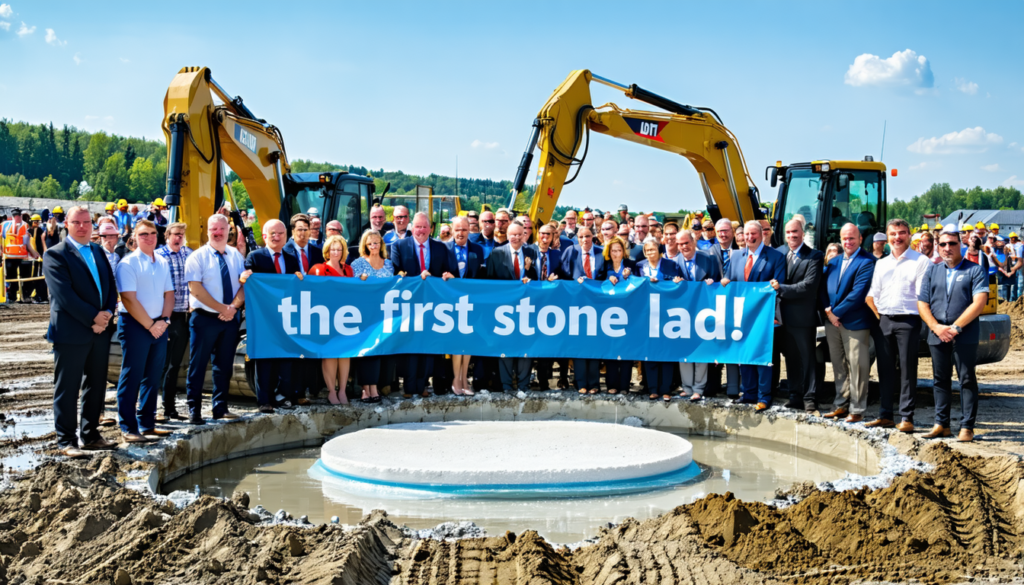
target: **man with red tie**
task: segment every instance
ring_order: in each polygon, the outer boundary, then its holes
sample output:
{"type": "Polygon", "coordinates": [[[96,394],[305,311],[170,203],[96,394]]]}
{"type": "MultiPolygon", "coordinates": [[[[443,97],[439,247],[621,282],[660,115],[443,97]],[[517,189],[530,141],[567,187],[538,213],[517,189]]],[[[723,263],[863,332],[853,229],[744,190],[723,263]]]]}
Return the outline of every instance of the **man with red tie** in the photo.
{"type": "MultiPolygon", "coordinates": [[[[311,233],[309,216],[300,213],[292,216],[290,220],[292,238],[284,247],[284,251],[291,254],[298,260],[300,272],[305,275],[312,266],[324,262],[321,248],[310,240],[311,233]]],[[[321,369],[321,359],[301,359],[294,361],[292,368],[292,381],[296,388],[295,403],[302,405],[308,405],[307,393],[315,397],[321,389],[318,385],[321,369]]],[[[283,395],[278,402],[293,402],[283,395]]]]}
{"type": "MultiPolygon", "coordinates": [[[[412,221],[412,238],[407,237],[396,241],[392,246],[392,261],[396,275],[402,273],[411,277],[418,275],[425,280],[428,277],[440,277],[446,280],[457,276],[460,272],[458,266],[451,263],[454,256],[442,242],[430,238],[430,219],[424,212],[418,212],[412,221]]],[[[409,354],[406,358],[407,366],[404,374],[405,382],[405,395],[410,398],[414,393],[426,398],[430,395],[426,388],[428,355],[424,354],[409,354]]]]}
{"type": "MultiPolygon", "coordinates": [[[[240,277],[240,281],[245,282],[251,274],[294,274],[300,271],[300,264],[296,257],[284,250],[287,239],[286,226],[279,220],[273,219],[266,222],[262,229],[263,239],[267,246],[250,252],[245,261],[246,270],[240,277]]],[[[291,383],[292,363],[291,358],[264,358],[254,359],[256,372],[255,380],[257,399],[260,412],[273,413],[275,403],[282,407],[291,407],[296,401],[291,383]]]]}
{"type": "MultiPolygon", "coordinates": [[[[605,280],[606,276],[605,264],[603,256],[603,249],[599,246],[594,245],[594,241],[592,228],[584,226],[577,229],[577,244],[564,251],[562,255],[562,274],[582,284],[585,279],[605,280]]],[[[576,385],[581,393],[599,389],[600,365],[600,360],[593,359],[573,358],[576,385]]]]}
{"type": "MultiPolygon", "coordinates": [[[[537,256],[537,250],[525,244],[525,229],[521,221],[517,219],[507,228],[508,245],[499,247],[492,252],[487,264],[486,278],[490,280],[520,281],[524,283],[539,279],[537,256]]],[[[499,362],[499,373],[503,392],[511,393],[517,388],[522,391],[528,391],[532,362],[532,358],[502,357],[499,362]]]]}

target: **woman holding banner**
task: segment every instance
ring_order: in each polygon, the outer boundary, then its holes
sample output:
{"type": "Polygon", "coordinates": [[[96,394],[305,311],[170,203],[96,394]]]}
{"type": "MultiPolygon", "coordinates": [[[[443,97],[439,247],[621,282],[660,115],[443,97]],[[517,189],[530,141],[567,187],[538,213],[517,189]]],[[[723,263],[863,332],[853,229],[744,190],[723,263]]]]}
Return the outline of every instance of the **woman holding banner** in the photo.
{"type": "MultiPolygon", "coordinates": [[[[379,279],[390,279],[395,275],[391,260],[387,258],[387,249],[379,232],[374,230],[366,230],[361,238],[358,246],[360,257],[352,262],[351,269],[356,276],[365,282],[368,278],[379,279]]],[[[381,376],[382,364],[381,358],[377,356],[364,356],[356,360],[356,371],[358,380],[363,389],[362,401],[374,403],[380,402],[381,398],[378,394],[378,384],[381,376]]]]}
{"type": "MultiPolygon", "coordinates": [[[[643,251],[645,258],[637,264],[636,272],[643,277],[649,278],[651,282],[670,281],[677,283],[683,281],[683,275],[679,265],[672,261],[662,260],[659,242],[654,237],[649,237],[643,241],[643,251]]],[[[656,400],[660,394],[665,401],[671,401],[670,389],[676,364],[669,362],[644,362],[646,376],[650,393],[649,400],[656,400]]]]}
{"type": "MultiPolygon", "coordinates": [[[[325,261],[314,265],[309,269],[308,274],[318,276],[353,277],[353,269],[345,263],[348,249],[346,240],[338,235],[328,237],[324,244],[325,261]]],[[[347,382],[350,369],[350,358],[323,358],[322,363],[322,373],[329,392],[328,397],[329,402],[335,405],[348,403],[346,392],[347,382]],[[341,389],[336,390],[336,386],[341,389]]]]}
{"type": "MultiPolygon", "coordinates": [[[[627,281],[630,276],[636,273],[636,266],[626,253],[626,242],[618,236],[614,236],[606,244],[603,250],[606,269],[606,279],[614,285],[621,281],[627,281]]],[[[609,359],[605,361],[605,379],[608,393],[614,395],[620,392],[626,392],[630,389],[632,374],[632,360],[613,360],[609,359]]]]}

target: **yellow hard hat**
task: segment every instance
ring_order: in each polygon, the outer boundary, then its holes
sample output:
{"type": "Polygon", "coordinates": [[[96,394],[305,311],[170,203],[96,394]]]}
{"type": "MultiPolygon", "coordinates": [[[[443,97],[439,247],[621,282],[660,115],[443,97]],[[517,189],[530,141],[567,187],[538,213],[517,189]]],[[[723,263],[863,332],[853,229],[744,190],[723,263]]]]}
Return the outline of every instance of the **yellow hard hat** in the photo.
{"type": "Polygon", "coordinates": [[[994,223],[992,223],[991,225],[990,223],[989,229],[996,230],[996,229],[1000,229],[998,224],[994,223]]]}
{"type": "Polygon", "coordinates": [[[31,221],[41,221],[41,217],[39,214],[35,214],[30,217],[31,221]]]}
{"type": "Polygon", "coordinates": [[[986,227],[984,223],[979,221],[979,222],[976,223],[974,227],[976,229],[985,229],[985,227],[986,227]]]}
{"type": "Polygon", "coordinates": [[[1019,237],[1017,233],[1013,232],[1011,232],[1008,237],[1011,238],[1017,238],[1019,237]]]}
{"type": "Polygon", "coordinates": [[[117,208],[127,207],[128,205],[127,201],[124,199],[120,199],[117,203],[117,208]]]}
{"type": "Polygon", "coordinates": [[[57,206],[53,209],[53,213],[62,213],[64,212],[62,206],[57,206]]]}
{"type": "Polygon", "coordinates": [[[157,198],[153,203],[155,206],[162,207],[166,206],[164,200],[161,198],[157,198]]]}
{"type": "Polygon", "coordinates": [[[105,210],[110,211],[114,210],[115,208],[115,204],[112,202],[105,204],[105,210]]]}
{"type": "Polygon", "coordinates": [[[924,230],[928,230],[929,228],[928,224],[927,223],[923,223],[920,229],[924,230]]]}

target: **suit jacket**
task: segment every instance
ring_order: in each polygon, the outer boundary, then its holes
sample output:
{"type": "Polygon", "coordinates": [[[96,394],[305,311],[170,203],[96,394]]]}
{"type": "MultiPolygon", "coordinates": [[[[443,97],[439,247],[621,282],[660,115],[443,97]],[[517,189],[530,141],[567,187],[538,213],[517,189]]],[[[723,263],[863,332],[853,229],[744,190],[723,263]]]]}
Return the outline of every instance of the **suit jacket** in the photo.
{"type": "Polygon", "coordinates": [[[91,342],[97,334],[92,331],[93,320],[99,312],[106,310],[112,313],[117,309],[117,288],[113,272],[102,248],[96,244],[89,244],[79,252],[66,240],[45,251],[43,266],[44,277],[50,292],[51,303],[50,322],[46,338],[50,343],[83,344],[91,342]],[[99,275],[100,291],[96,289],[95,282],[81,253],[92,253],[99,275]]]}
{"type": "MultiPolygon", "coordinates": [[[[701,282],[709,279],[719,283],[722,277],[721,261],[706,253],[698,250],[694,256],[694,265],[695,281],[701,282]]],[[[689,275],[686,274],[684,257],[681,252],[673,259],[680,269],[680,274],[685,279],[689,279],[689,275]]]]}
{"type": "MultiPolygon", "coordinates": [[[[310,241],[308,245],[308,265],[311,267],[316,264],[324,262],[324,258],[321,248],[317,246],[314,242],[310,241]]],[[[292,238],[284,245],[284,251],[293,255],[299,262],[301,265],[301,257],[299,249],[292,238]]]]}
{"type": "MultiPolygon", "coordinates": [[[[254,271],[252,273],[276,274],[276,269],[274,265],[273,252],[268,248],[259,248],[249,253],[245,260],[245,269],[254,271]]],[[[285,274],[293,274],[300,271],[299,260],[294,254],[287,251],[287,246],[282,251],[284,263],[285,274]]],[[[310,268],[314,265],[310,263],[310,268]]]]}
{"type": "MultiPolygon", "coordinates": [[[[574,280],[586,276],[582,261],[583,255],[583,251],[579,245],[575,245],[567,250],[562,250],[562,271],[569,279],[574,280]]],[[[594,253],[595,261],[595,265],[592,269],[593,278],[597,280],[605,280],[605,262],[603,256],[603,249],[595,245],[592,249],[594,253]]]]}
{"type": "MultiPolygon", "coordinates": [[[[717,241],[708,249],[702,251],[718,261],[720,269],[720,273],[724,275],[726,273],[724,260],[723,259],[723,250],[720,243],[717,241]]],[[[730,254],[735,250],[737,250],[735,242],[733,242],[733,247],[726,251],[730,254]]],[[[730,261],[730,268],[731,266],[731,259],[730,261]]]]}
{"type": "MultiPolygon", "coordinates": [[[[415,239],[411,236],[392,243],[392,261],[395,273],[404,272],[410,276],[418,275],[421,273],[417,247],[415,239]]],[[[431,276],[440,277],[447,271],[456,277],[460,277],[457,264],[453,262],[454,256],[443,242],[428,238],[427,243],[429,251],[429,262],[428,271],[431,276]]]]}
{"type": "MultiPolygon", "coordinates": [[[[488,259],[486,270],[486,278],[490,280],[516,280],[513,269],[512,245],[505,245],[494,249],[488,259]]],[[[527,258],[530,258],[530,267],[520,266],[520,278],[529,278],[533,280],[539,280],[539,266],[536,249],[524,244],[521,249],[524,256],[524,265],[527,258]]]]}
{"type": "Polygon", "coordinates": [[[878,322],[872,311],[867,307],[865,300],[870,288],[876,261],[874,257],[860,248],[857,254],[851,259],[850,264],[840,278],[843,258],[843,254],[836,257],[826,266],[823,277],[824,283],[819,290],[819,299],[823,308],[831,307],[832,312],[846,329],[857,330],[868,329],[878,322]]]}
{"type": "Polygon", "coordinates": [[[744,278],[745,265],[750,251],[747,247],[733,252],[730,262],[730,270],[727,276],[730,281],[747,282],[768,282],[774,279],[781,283],[786,282],[786,275],[785,256],[765,243],[762,248],[761,254],[754,263],[748,280],[744,278]]]}
{"type": "MultiPolygon", "coordinates": [[[[482,278],[485,266],[484,255],[484,250],[480,245],[476,244],[471,241],[467,241],[467,252],[466,271],[462,278],[473,279],[482,278]]],[[[455,249],[456,245],[454,239],[444,244],[451,253],[450,263],[458,269],[458,262],[455,253],[455,249]]],[[[459,276],[458,274],[453,272],[453,275],[459,276]]]]}
{"type": "Polygon", "coordinates": [[[559,253],[563,252],[578,243],[573,239],[559,235],[559,253]]]}
{"type": "MultiPolygon", "coordinates": [[[[640,242],[636,244],[633,244],[629,252],[629,256],[632,261],[638,264],[646,258],[643,251],[643,246],[640,242]]],[[[664,257],[665,250],[664,245],[659,245],[659,250],[664,257]]]]}
{"type": "MultiPolygon", "coordinates": [[[[547,268],[549,277],[552,273],[556,274],[558,279],[565,279],[566,277],[562,269],[562,250],[555,249],[549,247],[547,257],[550,264],[547,268]]],[[[539,249],[539,245],[533,245],[532,247],[536,252],[538,264],[538,279],[541,278],[543,263],[542,255],[539,249]]]]}
{"type": "MultiPolygon", "coordinates": [[[[819,323],[817,311],[818,293],[823,273],[824,254],[802,243],[798,251],[799,258],[792,262],[786,261],[786,284],[780,284],[778,294],[781,299],[781,309],[784,324],[795,327],[817,327],[819,323]]],[[[776,249],[781,253],[787,256],[790,250],[787,244],[776,249]]]]}
{"type": "MultiPolygon", "coordinates": [[[[676,277],[683,277],[683,272],[679,265],[673,260],[662,258],[659,264],[659,270],[662,275],[659,281],[669,281],[676,277]]],[[[650,263],[645,259],[636,264],[636,269],[633,275],[646,277],[646,271],[650,263]]]]}
{"type": "MultiPolygon", "coordinates": [[[[974,294],[989,291],[987,273],[976,263],[964,259],[956,271],[948,291],[946,282],[947,265],[943,263],[930,265],[922,281],[921,290],[918,295],[918,301],[927,302],[933,315],[940,324],[951,325],[962,315],[973,302],[974,294]]],[[[980,336],[980,320],[976,319],[963,328],[961,333],[954,338],[957,344],[978,344],[980,336]]],[[[938,345],[942,343],[936,334],[928,330],[928,345],[938,345]]]]}

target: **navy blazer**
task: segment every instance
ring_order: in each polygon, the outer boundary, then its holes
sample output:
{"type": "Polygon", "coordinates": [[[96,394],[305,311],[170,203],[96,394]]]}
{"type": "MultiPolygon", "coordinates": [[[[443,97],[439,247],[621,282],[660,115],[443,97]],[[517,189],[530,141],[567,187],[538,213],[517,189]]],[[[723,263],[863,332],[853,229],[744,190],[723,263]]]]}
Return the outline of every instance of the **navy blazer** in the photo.
{"type": "MultiPolygon", "coordinates": [[[[392,261],[395,273],[404,272],[409,276],[415,276],[421,273],[416,242],[412,236],[397,241],[392,244],[392,261]]],[[[447,271],[456,277],[460,277],[457,263],[453,263],[454,256],[443,242],[428,238],[426,243],[429,247],[429,262],[428,271],[431,276],[440,277],[447,271]]]]}
{"type": "Polygon", "coordinates": [[[83,344],[91,342],[97,334],[91,330],[96,314],[105,310],[115,313],[117,306],[117,288],[113,272],[103,250],[99,245],[90,243],[79,252],[65,239],[45,252],[43,264],[44,278],[50,292],[51,303],[50,322],[46,337],[50,343],[73,344],[83,344]],[[81,254],[91,252],[99,273],[100,291],[96,290],[94,280],[81,254]]]}
{"type": "MultiPolygon", "coordinates": [[[[662,276],[659,279],[659,281],[670,281],[676,277],[683,277],[683,272],[679,265],[673,260],[668,260],[662,256],[658,269],[662,276]]],[[[649,265],[649,261],[645,259],[637,263],[636,269],[632,274],[635,276],[647,277],[646,271],[649,265]]]]}
{"type": "MultiPolygon", "coordinates": [[[[726,273],[725,266],[725,262],[723,258],[723,251],[720,242],[716,241],[708,250],[697,250],[700,252],[704,252],[719,262],[720,273],[724,275],[726,273]]],[[[731,255],[732,251],[737,250],[735,240],[732,245],[733,247],[725,251],[726,253],[731,255]]],[[[730,268],[731,266],[731,259],[730,261],[730,268]]]]}
{"type": "Polygon", "coordinates": [[[623,276],[623,272],[628,268],[630,272],[630,276],[638,276],[636,263],[631,260],[627,257],[624,257],[619,272],[615,272],[613,268],[614,264],[610,261],[605,263],[605,279],[607,279],[614,275],[617,279],[622,280],[623,276]]]}
{"type": "Polygon", "coordinates": [[[819,288],[819,298],[823,308],[831,307],[831,311],[840,321],[843,327],[852,330],[862,330],[871,328],[877,321],[872,311],[867,307],[865,300],[870,288],[876,261],[872,255],[860,248],[855,256],[850,260],[850,264],[840,278],[844,254],[837,256],[825,267],[823,279],[825,284],[819,288]]]}
{"type": "MultiPolygon", "coordinates": [[[[548,269],[548,275],[555,273],[558,279],[565,279],[566,277],[562,269],[562,251],[549,247],[547,254],[549,264],[548,269]]],[[[538,279],[540,279],[542,270],[543,262],[541,258],[542,254],[539,249],[539,245],[536,244],[531,247],[536,251],[538,266],[538,279]]]]}
{"type": "MultiPolygon", "coordinates": [[[[319,263],[323,263],[324,261],[322,250],[311,240],[308,245],[308,258],[309,268],[319,263]]],[[[283,248],[285,252],[292,254],[299,262],[301,265],[301,257],[299,249],[293,239],[289,239],[283,248]]]]}
{"type": "Polygon", "coordinates": [[[578,243],[573,239],[560,235],[559,238],[559,252],[564,251],[578,243]]]}
{"type": "MultiPolygon", "coordinates": [[[[817,310],[818,294],[823,273],[824,254],[802,243],[798,251],[798,259],[792,262],[787,262],[786,284],[780,284],[778,295],[781,300],[781,310],[784,324],[795,327],[817,327],[819,323],[817,310]]],[[[786,256],[790,251],[789,246],[785,244],[776,249],[786,256]]]]}
{"type": "MultiPolygon", "coordinates": [[[[250,252],[245,260],[245,269],[254,271],[252,273],[272,274],[276,273],[273,258],[274,253],[268,248],[264,247],[250,252]]],[[[284,262],[285,274],[293,274],[300,272],[299,259],[292,253],[287,251],[287,246],[282,251],[284,262]]],[[[314,265],[310,263],[310,268],[314,265]]]]}
{"type": "MultiPolygon", "coordinates": [[[[471,241],[467,241],[467,257],[465,274],[460,277],[470,279],[482,278],[485,265],[484,251],[481,245],[476,244],[471,241]]],[[[458,269],[458,263],[455,249],[456,243],[453,239],[445,243],[451,254],[450,263],[458,269]]],[[[460,275],[453,271],[453,275],[460,276],[460,275]]]]}
{"type": "Polygon", "coordinates": [[[750,279],[744,279],[745,266],[749,253],[749,249],[745,247],[732,253],[730,263],[730,271],[726,276],[730,281],[745,282],[768,282],[776,279],[780,284],[786,282],[786,275],[785,256],[766,243],[762,247],[761,254],[754,263],[750,273],[750,279]]]}
{"type": "MultiPolygon", "coordinates": [[[[945,325],[951,325],[964,313],[973,302],[974,294],[989,293],[988,276],[984,269],[976,263],[964,259],[957,269],[951,285],[947,291],[946,273],[948,269],[945,263],[931,264],[926,271],[918,297],[919,301],[928,303],[931,311],[938,323],[945,325]]],[[[978,344],[980,337],[979,318],[962,327],[961,333],[954,338],[957,344],[978,344]]],[[[934,332],[928,331],[928,345],[940,345],[942,342],[934,332]]]]}
{"type": "MultiPolygon", "coordinates": [[[[695,281],[701,282],[710,279],[716,282],[720,282],[722,278],[721,261],[716,259],[711,255],[703,251],[697,250],[694,256],[694,265],[695,281]]],[[[680,269],[681,276],[685,279],[689,280],[690,276],[686,274],[684,257],[681,252],[672,260],[677,264],[680,269]]]]}
{"type": "MultiPolygon", "coordinates": [[[[516,280],[513,269],[512,248],[510,244],[496,248],[490,255],[486,268],[486,278],[492,280],[516,280]]],[[[520,278],[529,278],[533,280],[539,280],[539,264],[537,260],[537,251],[530,246],[523,244],[522,249],[524,257],[524,265],[527,258],[530,258],[530,267],[520,266],[520,278]]]]}
{"type": "MultiPolygon", "coordinates": [[[[573,280],[586,276],[582,261],[583,252],[579,245],[575,245],[567,250],[562,251],[562,270],[565,276],[573,280]]],[[[596,280],[605,280],[605,262],[603,256],[603,249],[595,244],[592,248],[595,259],[595,265],[592,271],[593,278],[596,280]]]]}

